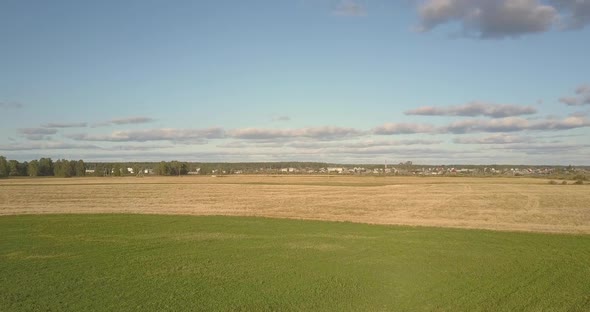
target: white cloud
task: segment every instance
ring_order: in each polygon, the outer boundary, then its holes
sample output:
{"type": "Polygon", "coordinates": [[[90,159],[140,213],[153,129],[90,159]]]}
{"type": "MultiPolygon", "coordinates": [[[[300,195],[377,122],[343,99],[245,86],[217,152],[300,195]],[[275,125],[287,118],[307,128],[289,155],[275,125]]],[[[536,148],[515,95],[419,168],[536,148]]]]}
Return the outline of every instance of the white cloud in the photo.
{"type": "Polygon", "coordinates": [[[378,140],[367,139],[353,142],[319,142],[315,141],[309,142],[295,142],[288,144],[289,147],[307,149],[332,148],[349,148],[351,149],[358,148],[387,147],[396,146],[430,145],[441,144],[443,142],[439,140],[409,139],[405,140],[378,140]]]}
{"type": "Polygon", "coordinates": [[[381,135],[420,134],[445,134],[449,133],[454,134],[479,133],[484,132],[493,133],[512,132],[527,131],[531,130],[540,131],[553,131],[590,127],[590,120],[582,115],[577,114],[561,119],[554,118],[538,120],[530,120],[518,117],[511,117],[488,119],[467,119],[452,122],[445,126],[441,126],[437,127],[431,124],[411,123],[387,123],[372,130],[372,134],[381,135]]]}
{"type": "Polygon", "coordinates": [[[554,155],[560,157],[562,156],[585,151],[590,147],[590,144],[578,144],[556,143],[542,143],[540,144],[515,144],[502,146],[497,148],[498,149],[505,150],[513,152],[521,152],[530,155],[554,155]]]}
{"type": "Polygon", "coordinates": [[[148,117],[128,117],[130,118],[114,119],[110,121],[112,124],[119,125],[134,124],[138,124],[149,123],[155,121],[155,119],[148,117]]]}
{"type": "Polygon", "coordinates": [[[42,127],[47,128],[78,128],[87,127],[88,123],[84,122],[75,122],[67,123],[59,122],[57,123],[51,123],[43,124],[42,127]]]}
{"type": "Polygon", "coordinates": [[[555,130],[564,130],[587,127],[590,127],[590,120],[584,117],[575,116],[571,116],[563,119],[550,119],[530,121],[526,119],[515,117],[511,117],[487,120],[472,119],[454,122],[440,130],[444,133],[453,133],[458,134],[480,132],[514,132],[528,130],[538,130],[542,131],[555,130]]]}
{"type": "Polygon", "coordinates": [[[18,129],[18,132],[24,136],[26,138],[30,140],[47,140],[51,138],[51,136],[57,133],[57,129],[43,128],[20,128],[22,129],[18,129]]]}
{"type": "Polygon", "coordinates": [[[20,128],[22,129],[18,129],[19,133],[26,135],[37,134],[48,135],[52,135],[57,133],[57,130],[55,129],[41,128],[20,128]]]}
{"type": "Polygon", "coordinates": [[[455,143],[462,144],[504,144],[525,143],[527,144],[535,141],[535,139],[531,137],[527,136],[510,135],[508,134],[501,133],[483,137],[464,137],[456,138],[452,141],[455,143]]]}
{"type": "Polygon", "coordinates": [[[538,110],[531,106],[504,105],[487,103],[478,101],[474,101],[464,105],[441,107],[426,106],[404,112],[407,115],[442,116],[485,116],[497,118],[514,116],[535,114],[538,110]]]}
{"type": "Polygon", "coordinates": [[[72,139],[82,141],[97,141],[120,142],[135,142],[158,141],[191,141],[194,143],[203,143],[205,142],[200,140],[222,138],[224,137],[224,131],[220,128],[196,129],[181,129],[166,128],[162,129],[131,130],[125,131],[115,131],[110,134],[106,135],[80,134],[72,134],[66,136],[72,139]]]}
{"type": "Polygon", "coordinates": [[[274,129],[252,128],[235,129],[227,132],[227,135],[232,138],[250,140],[262,140],[288,138],[311,138],[321,140],[335,139],[360,136],[365,134],[364,132],[353,128],[349,128],[326,126],[321,127],[314,127],[294,129],[274,129]]]}
{"type": "Polygon", "coordinates": [[[407,134],[426,133],[436,133],[436,128],[432,125],[428,124],[406,123],[387,123],[377,127],[372,130],[372,134],[383,135],[407,134]]]}
{"type": "Polygon", "coordinates": [[[113,119],[108,121],[101,122],[91,125],[94,127],[100,127],[107,126],[120,125],[137,124],[141,124],[150,123],[155,121],[155,119],[148,117],[138,116],[136,117],[130,117],[117,119],[113,119]]]}
{"type": "Polygon", "coordinates": [[[88,144],[75,144],[63,142],[28,142],[24,143],[8,145],[0,145],[0,151],[16,151],[39,150],[53,150],[76,149],[82,149],[86,150],[97,149],[102,149],[99,147],[94,145],[88,144]]]}
{"type": "Polygon", "coordinates": [[[488,120],[472,119],[464,120],[453,122],[440,130],[444,133],[453,133],[457,134],[479,132],[512,132],[525,130],[529,127],[530,123],[528,120],[516,117],[509,117],[505,118],[488,120]]]}

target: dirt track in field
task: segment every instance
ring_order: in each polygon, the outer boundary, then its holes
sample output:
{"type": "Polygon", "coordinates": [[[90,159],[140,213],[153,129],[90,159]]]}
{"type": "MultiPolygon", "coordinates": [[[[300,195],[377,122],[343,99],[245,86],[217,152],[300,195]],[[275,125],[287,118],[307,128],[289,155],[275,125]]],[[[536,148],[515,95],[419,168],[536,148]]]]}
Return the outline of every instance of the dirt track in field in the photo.
{"type": "Polygon", "coordinates": [[[377,177],[273,176],[199,177],[179,177],[36,179],[16,179],[0,180],[0,215],[56,213],[135,213],[254,216],[359,222],[366,223],[415,225],[525,231],[573,233],[590,233],[590,185],[549,185],[546,180],[519,178],[451,178],[377,177]]]}

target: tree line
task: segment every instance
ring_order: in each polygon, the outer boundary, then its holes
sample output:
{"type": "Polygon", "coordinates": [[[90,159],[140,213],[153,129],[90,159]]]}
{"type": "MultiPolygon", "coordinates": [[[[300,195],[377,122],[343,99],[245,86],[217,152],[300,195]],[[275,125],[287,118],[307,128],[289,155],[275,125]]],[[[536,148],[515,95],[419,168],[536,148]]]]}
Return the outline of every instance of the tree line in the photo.
{"type": "Polygon", "coordinates": [[[155,173],[159,175],[184,175],[188,174],[189,170],[189,166],[188,163],[181,162],[175,161],[167,162],[163,161],[159,163],[158,163],[155,173]]]}
{"type": "Polygon", "coordinates": [[[101,176],[116,176],[141,175],[146,172],[161,175],[186,175],[192,170],[196,170],[195,166],[189,166],[189,163],[176,161],[155,163],[86,163],[82,160],[71,160],[61,159],[54,161],[50,158],[41,158],[36,160],[21,162],[14,160],[7,160],[5,156],[0,156],[0,178],[15,177],[24,177],[28,176],[33,177],[47,176],[64,177],[101,176]]]}
{"type": "Polygon", "coordinates": [[[29,176],[33,177],[42,176],[72,177],[77,176],[86,176],[86,165],[83,160],[71,160],[61,159],[54,162],[51,158],[42,158],[28,162],[20,162],[16,160],[7,160],[4,156],[0,156],[0,178],[5,178],[11,176],[29,176]]]}
{"type": "MultiPolygon", "coordinates": [[[[212,174],[230,174],[239,171],[246,173],[255,173],[262,169],[266,172],[274,170],[278,172],[280,168],[291,168],[302,169],[306,168],[317,169],[338,165],[318,162],[261,162],[239,163],[210,163],[173,161],[149,162],[132,162],[110,163],[75,161],[61,160],[53,161],[50,157],[21,163],[15,160],[6,161],[3,156],[0,160],[0,177],[17,176],[54,176],[63,177],[86,176],[114,176],[141,175],[145,173],[170,176],[186,175],[190,172],[203,175],[212,174]],[[7,169],[2,169],[5,162],[7,169]]],[[[367,168],[380,167],[384,165],[368,165],[367,168]]]]}

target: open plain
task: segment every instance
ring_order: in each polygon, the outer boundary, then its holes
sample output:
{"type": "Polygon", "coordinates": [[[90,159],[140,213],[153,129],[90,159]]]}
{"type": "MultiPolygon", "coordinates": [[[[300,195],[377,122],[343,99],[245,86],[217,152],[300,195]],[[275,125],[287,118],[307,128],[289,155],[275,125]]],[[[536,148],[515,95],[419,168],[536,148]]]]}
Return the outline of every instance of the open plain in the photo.
{"type": "Polygon", "coordinates": [[[356,222],[363,223],[488,229],[497,230],[572,233],[590,233],[590,185],[549,185],[547,180],[527,178],[407,177],[300,176],[184,176],[178,177],[70,178],[9,179],[0,181],[0,215],[75,213],[125,213],[249,216],[356,222]]]}
{"type": "Polygon", "coordinates": [[[276,176],[184,177],[33,179],[11,179],[0,181],[0,311],[440,311],[586,311],[590,310],[590,191],[589,185],[550,185],[547,180],[520,178],[453,178],[314,176],[276,176]]]}

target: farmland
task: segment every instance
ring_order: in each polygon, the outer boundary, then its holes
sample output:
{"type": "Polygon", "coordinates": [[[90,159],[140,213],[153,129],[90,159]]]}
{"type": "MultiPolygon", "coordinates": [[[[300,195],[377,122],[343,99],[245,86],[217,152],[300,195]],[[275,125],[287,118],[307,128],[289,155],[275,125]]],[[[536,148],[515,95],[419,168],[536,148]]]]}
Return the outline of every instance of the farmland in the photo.
{"type": "Polygon", "coordinates": [[[117,310],[294,311],[589,311],[590,301],[590,185],[550,185],[547,180],[520,178],[447,178],[308,176],[236,176],[218,177],[74,178],[0,179],[0,311],[113,311],[117,310]]]}
{"type": "Polygon", "coordinates": [[[272,310],[325,311],[586,311],[590,308],[590,237],[586,236],[502,232],[290,220],[240,217],[134,215],[85,215],[7,216],[0,218],[0,311],[50,310],[55,311],[160,311],[164,310],[183,311],[268,311],[272,310]]]}
{"type": "Polygon", "coordinates": [[[228,177],[179,177],[39,179],[16,179],[0,180],[0,215],[54,213],[132,213],[250,216],[356,222],[376,224],[390,224],[488,229],[497,230],[573,233],[590,233],[590,185],[549,185],[547,180],[520,178],[444,178],[312,176],[232,176],[228,177]]]}

